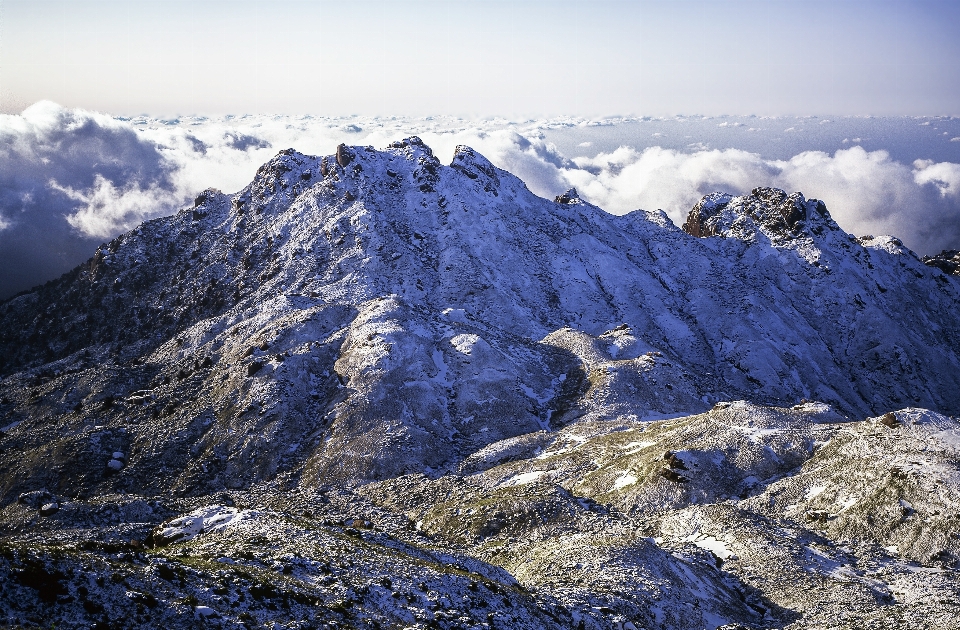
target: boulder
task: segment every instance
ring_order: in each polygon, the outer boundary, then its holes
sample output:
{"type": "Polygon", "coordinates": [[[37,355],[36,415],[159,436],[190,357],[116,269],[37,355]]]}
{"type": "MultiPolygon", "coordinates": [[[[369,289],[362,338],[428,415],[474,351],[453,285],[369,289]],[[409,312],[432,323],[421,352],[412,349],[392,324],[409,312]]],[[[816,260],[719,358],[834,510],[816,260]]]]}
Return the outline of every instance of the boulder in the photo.
{"type": "Polygon", "coordinates": [[[50,516],[54,514],[59,511],[60,507],[58,503],[54,502],[50,502],[45,504],[40,507],[39,511],[41,516],[50,516]]]}
{"type": "Polygon", "coordinates": [[[672,451],[666,451],[663,458],[668,464],[672,469],[688,470],[688,468],[684,462],[672,451]]]}
{"type": "Polygon", "coordinates": [[[337,146],[336,153],[336,162],[342,167],[346,167],[352,160],[354,156],[350,150],[346,145],[341,143],[341,144],[337,146]]]}
{"type": "Polygon", "coordinates": [[[52,501],[52,495],[46,489],[36,490],[37,491],[26,492],[19,495],[17,502],[26,505],[31,508],[38,509],[43,505],[52,501]]]}

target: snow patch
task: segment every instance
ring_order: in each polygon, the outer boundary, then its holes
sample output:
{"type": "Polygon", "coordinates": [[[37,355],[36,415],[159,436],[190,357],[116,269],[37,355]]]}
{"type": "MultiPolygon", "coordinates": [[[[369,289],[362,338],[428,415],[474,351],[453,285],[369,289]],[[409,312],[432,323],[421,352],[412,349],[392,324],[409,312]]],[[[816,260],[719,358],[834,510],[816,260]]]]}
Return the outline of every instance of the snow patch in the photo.
{"type": "Polygon", "coordinates": [[[723,560],[730,558],[733,554],[725,542],[711,535],[696,534],[687,538],[682,542],[689,542],[712,553],[717,557],[723,560]]]}
{"type": "Polygon", "coordinates": [[[442,311],[443,318],[448,321],[466,324],[468,323],[465,310],[458,308],[447,308],[442,311]]]}
{"type": "Polygon", "coordinates": [[[241,519],[244,512],[236,508],[219,505],[213,505],[200,508],[166,523],[159,532],[163,539],[173,542],[179,542],[191,540],[200,534],[222,530],[241,519]]]}
{"type": "Polygon", "coordinates": [[[531,472],[516,475],[508,479],[504,484],[513,486],[530,484],[536,481],[545,474],[545,471],[535,471],[531,472]]]}
{"type": "Polygon", "coordinates": [[[446,387],[451,387],[454,383],[448,379],[448,367],[445,362],[442,351],[438,349],[435,349],[432,354],[432,359],[438,371],[437,375],[432,379],[437,383],[446,387]]]}
{"type": "Polygon", "coordinates": [[[810,500],[814,498],[824,492],[828,486],[818,485],[817,486],[813,486],[808,489],[805,495],[805,500],[810,500]]]}
{"type": "Polygon", "coordinates": [[[619,490],[623,488],[634,484],[638,482],[638,477],[632,474],[627,473],[621,476],[614,482],[613,487],[614,490],[619,490]]]}

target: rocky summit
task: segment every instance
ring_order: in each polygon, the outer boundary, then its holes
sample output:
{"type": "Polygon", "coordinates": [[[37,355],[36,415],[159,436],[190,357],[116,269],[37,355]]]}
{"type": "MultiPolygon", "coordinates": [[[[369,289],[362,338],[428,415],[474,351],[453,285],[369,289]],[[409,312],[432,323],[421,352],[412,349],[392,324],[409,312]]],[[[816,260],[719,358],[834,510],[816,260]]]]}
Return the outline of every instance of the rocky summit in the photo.
{"type": "Polygon", "coordinates": [[[838,227],[822,201],[765,187],[741,197],[716,192],[701,199],[680,230],[662,212],[605,213],[570,190],[546,200],[469,148],[459,146],[448,166],[415,136],[381,149],[341,146],[324,158],[282,150],[236,195],[208,189],[177,215],[150,221],[100,247],[89,261],[57,279],[0,304],[0,625],[70,628],[571,628],[624,630],[746,628],[956,628],[960,597],[960,283],[953,252],[921,260],[893,236],[855,238],[838,227]]]}

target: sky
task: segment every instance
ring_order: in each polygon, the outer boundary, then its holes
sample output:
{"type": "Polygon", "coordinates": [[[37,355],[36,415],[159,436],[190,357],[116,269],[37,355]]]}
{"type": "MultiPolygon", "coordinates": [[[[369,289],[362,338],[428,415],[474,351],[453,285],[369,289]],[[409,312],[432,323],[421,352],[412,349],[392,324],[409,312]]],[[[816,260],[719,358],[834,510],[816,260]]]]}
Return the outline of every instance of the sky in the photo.
{"type": "Polygon", "coordinates": [[[0,300],[53,278],[89,258],[98,245],[148,219],[175,213],[208,186],[234,193],[252,180],[258,166],[288,146],[313,155],[330,155],[339,143],[383,147],[396,139],[418,134],[447,162],[456,144],[469,144],[548,199],[575,185],[585,199],[613,213],[661,208],[678,226],[702,195],[716,191],[743,194],[758,186],[775,186],[824,200],[840,226],[853,234],[894,234],[922,256],[960,247],[960,54],[959,1],[770,0],[568,1],[555,0],[471,1],[124,0],[0,0],[0,300]]]}
{"type": "Polygon", "coordinates": [[[960,115],[960,38],[956,37],[960,6],[956,0],[573,0],[68,0],[2,0],[0,13],[0,112],[14,114],[40,99],[117,115],[228,114],[257,113],[337,115],[423,116],[427,115],[490,116],[740,114],[775,115],[960,115]]]}

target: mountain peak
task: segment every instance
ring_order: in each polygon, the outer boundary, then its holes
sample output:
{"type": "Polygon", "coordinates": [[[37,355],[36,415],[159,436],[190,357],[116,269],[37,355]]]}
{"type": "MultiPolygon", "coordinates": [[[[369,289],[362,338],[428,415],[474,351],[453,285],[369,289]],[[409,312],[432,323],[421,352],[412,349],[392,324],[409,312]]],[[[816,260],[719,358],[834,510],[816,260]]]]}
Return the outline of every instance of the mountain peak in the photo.
{"type": "Polygon", "coordinates": [[[498,185],[500,180],[497,168],[485,157],[468,146],[462,145],[458,145],[455,149],[454,155],[450,166],[472,179],[477,179],[482,176],[489,182],[498,185]]]}
{"type": "Polygon", "coordinates": [[[572,205],[582,203],[581,199],[576,188],[571,188],[562,194],[555,197],[554,202],[567,205],[572,205]]]}
{"type": "Polygon", "coordinates": [[[801,192],[789,194],[780,189],[768,187],[757,187],[748,195],[738,196],[717,192],[705,196],[692,209],[682,227],[685,232],[698,237],[723,236],[753,239],[759,230],[774,242],[780,242],[794,238],[809,230],[809,224],[826,222],[835,227],[825,205],[816,199],[806,200],[801,192]]]}

